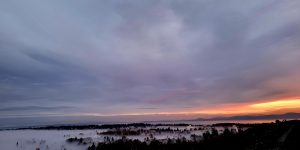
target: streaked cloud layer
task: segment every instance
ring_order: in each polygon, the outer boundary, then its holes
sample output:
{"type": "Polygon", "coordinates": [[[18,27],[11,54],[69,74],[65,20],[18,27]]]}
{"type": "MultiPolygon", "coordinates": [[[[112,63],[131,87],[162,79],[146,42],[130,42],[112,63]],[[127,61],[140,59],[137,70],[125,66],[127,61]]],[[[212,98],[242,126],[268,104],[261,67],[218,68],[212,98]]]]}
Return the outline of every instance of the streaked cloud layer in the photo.
{"type": "Polygon", "coordinates": [[[167,112],[171,113],[197,111],[215,106],[231,104],[258,103],[283,99],[300,97],[300,1],[288,0],[250,0],[246,1],[234,0],[219,1],[215,0],[195,0],[187,1],[183,0],[149,1],[132,0],[124,1],[99,1],[95,0],[83,1],[67,1],[57,0],[41,1],[31,0],[25,1],[5,0],[0,2],[0,111],[3,117],[11,115],[84,114],[97,114],[101,115],[122,114],[138,114],[167,112]]]}

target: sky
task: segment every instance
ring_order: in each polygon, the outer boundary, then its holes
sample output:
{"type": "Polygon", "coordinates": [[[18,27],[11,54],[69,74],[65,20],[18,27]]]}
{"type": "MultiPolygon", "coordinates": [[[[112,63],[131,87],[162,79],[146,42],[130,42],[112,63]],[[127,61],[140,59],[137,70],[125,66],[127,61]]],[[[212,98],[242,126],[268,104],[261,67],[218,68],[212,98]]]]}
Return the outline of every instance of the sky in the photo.
{"type": "Polygon", "coordinates": [[[147,115],[157,119],[164,119],[169,118],[159,116],[184,115],[196,116],[194,114],[211,115],[287,112],[300,110],[300,1],[290,0],[248,0],[244,1],[236,0],[228,0],[224,1],[216,0],[104,0],[69,1],[65,0],[28,0],[24,1],[10,0],[1,0],[0,5],[0,118],[44,117],[49,116],[95,116],[117,118],[117,116],[129,116],[129,120],[135,117],[145,119],[147,115]]]}

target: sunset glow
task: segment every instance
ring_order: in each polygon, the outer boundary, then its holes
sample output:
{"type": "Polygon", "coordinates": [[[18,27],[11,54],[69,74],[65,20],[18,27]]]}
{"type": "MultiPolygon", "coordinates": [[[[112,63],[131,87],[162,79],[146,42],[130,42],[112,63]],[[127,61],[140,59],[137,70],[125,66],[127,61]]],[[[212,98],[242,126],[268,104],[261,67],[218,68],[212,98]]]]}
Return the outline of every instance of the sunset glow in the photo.
{"type": "Polygon", "coordinates": [[[249,114],[266,113],[270,113],[273,111],[284,109],[287,113],[290,109],[296,108],[300,108],[300,99],[285,99],[283,100],[277,100],[264,102],[260,102],[252,104],[238,104],[225,106],[214,108],[206,109],[208,110],[198,111],[197,113],[216,114],[249,114]]]}
{"type": "Polygon", "coordinates": [[[300,99],[284,99],[282,100],[276,100],[264,102],[260,102],[249,104],[250,103],[232,104],[223,105],[207,108],[200,108],[197,110],[188,111],[172,112],[143,112],[116,114],[107,114],[91,113],[83,114],[81,115],[92,116],[142,116],[161,115],[178,115],[182,116],[183,115],[187,116],[198,115],[207,115],[211,116],[226,115],[233,115],[254,114],[271,113],[274,111],[284,109],[284,113],[286,113],[290,111],[288,110],[295,108],[299,108],[300,110],[300,99]]]}
{"type": "Polygon", "coordinates": [[[263,109],[267,110],[271,109],[275,109],[292,108],[296,108],[300,107],[300,100],[298,99],[294,100],[283,100],[268,102],[255,104],[251,105],[252,108],[259,109],[263,109]]]}

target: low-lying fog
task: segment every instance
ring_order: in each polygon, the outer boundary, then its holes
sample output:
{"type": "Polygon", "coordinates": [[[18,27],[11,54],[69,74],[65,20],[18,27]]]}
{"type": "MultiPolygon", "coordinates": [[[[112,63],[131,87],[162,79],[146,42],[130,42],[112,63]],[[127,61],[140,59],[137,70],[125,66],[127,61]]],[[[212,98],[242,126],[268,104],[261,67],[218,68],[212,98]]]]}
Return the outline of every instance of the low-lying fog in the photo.
{"type": "MultiPolygon", "coordinates": [[[[81,130],[34,130],[30,129],[24,130],[4,130],[0,131],[0,143],[1,149],[6,150],[33,150],[38,148],[42,150],[44,149],[47,150],[84,150],[94,142],[104,142],[108,139],[112,139],[117,140],[125,137],[129,139],[137,139],[143,141],[155,138],[156,139],[162,139],[160,140],[169,139],[186,138],[187,140],[191,140],[191,136],[197,136],[199,140],[203,134],[208,131],[211,132],[214,128],[220,133],[224,132],[225,127],[196,126],[189,125],[191,126],[168,126],[138,127],[131,127],[116,129],[103,129],[81,130]],[[78,139],[82,138],[82,140],[74,140],[70,142],[70,139],[74,139],[78,139]]],[[[237,126],[231,126],[226,128],[237,131],[237,126]]]]}

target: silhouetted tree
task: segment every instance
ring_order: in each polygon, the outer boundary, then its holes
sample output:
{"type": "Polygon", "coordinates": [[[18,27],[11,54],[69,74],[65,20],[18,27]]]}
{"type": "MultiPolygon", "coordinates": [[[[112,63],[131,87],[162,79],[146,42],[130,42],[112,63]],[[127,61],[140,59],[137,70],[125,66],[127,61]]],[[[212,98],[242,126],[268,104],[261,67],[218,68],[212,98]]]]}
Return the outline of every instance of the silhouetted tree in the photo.
{"type": "Polygon", "coordinates": [[[94,143],[89,147],[88,146],[88,150],[96,150],[96,147],[94,143]]]}

